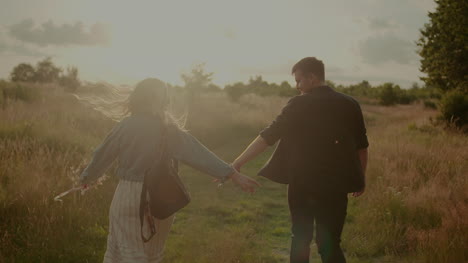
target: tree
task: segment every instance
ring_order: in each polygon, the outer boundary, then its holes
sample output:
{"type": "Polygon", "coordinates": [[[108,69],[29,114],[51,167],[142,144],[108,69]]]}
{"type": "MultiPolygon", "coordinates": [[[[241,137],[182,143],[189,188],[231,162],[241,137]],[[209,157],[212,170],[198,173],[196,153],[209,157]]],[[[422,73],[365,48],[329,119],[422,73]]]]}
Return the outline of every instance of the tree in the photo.
{"type": "Polygon", "coordinates": [[[62,74],[59,79],[59,83],[67,90],[72,92],[76,91],[81,84],[80,80],[78,78],[78,68],[76,67],[68,67],[67,70],[66,74],[62,74]]]}
{"type": "Polygon", "coordinates": [[[62,71],[60,68],[55,66],[52,61],[50,57],[48,57],[41,61],[39,61],[36,67],[35,81],[42,83],[54,82],[58,80],[59,76],[62,71]]]}
{"type": "Polygon", "coordinates": [[[189,74],[182,74],[181,77],[185,83],[184,87],[186,92],[186,100],[189,113],[193,109],[194,105],[199,99],[200,93],[214,90],[218,87],[212,83],[212,77],[214,73],[206,73],[204,68],[205,64],[198,64],[193,68],[189,74]]]}
{"type": "Polygon", "coordinates": [[[224,90],[230,99],[231,101],[236,102],[246,93],[247,89],[245,85],[241,82],[237,82],[231,85],[226,85],[224,89],[224,90]]]}
{"type": "Polygon", "coordinates": [[[205,72],[204,68],[205,64],[198,64],[193,68],[189,74],[182,74],[181,77],[183,79],[186,88],[194,91],[195,90],[201,90],[210,88],[212,77],[214,73],[205,73],[205,72]]]}
{"type": "Polygon", "coordinates": [[[253,89],[260,88],[258,89],[264,88],[269,86],[268,82],[264,81],[262,76],[260,75],[258,75],[254,77],[250,77],[249,80],[248,86],[253,89]]]}
{"type": "Polygon", "coordinates": [[[35,75],[36,73],[34,67],[29,64],[25,63],[21,63],[15,67],[14,68],[10,74],[10,77],[13,82],[29,82],[34,81],[35,75]]]}
{"type": "Polygon", "coordinates": [[[287,90],[292,89],[294,88],[288,83],[290,82],[284,81],[280,84],[280,88],[283,89],[287,90]]]}
{"type": "Polygon", "coordinates": [[[279,89],[279,94],[277,95],[284,97],[291,97],[299,94],[299,91],[295,88],[294,88],[286,81],[284,81],[280,84],[279,89]]]}
{"type": "Polygon", "coordinates": [[[325,84],[329,87],[333,89],[336,89],[337,87],[337,86],[333,81],[329,80],[325,80],[325,84]]]}
{"type": "Polygon", "coordinates": [[[397,103],[398,101],[398,92],[401,88],[397,85],[392,84],[394,83],[385,83],[377,89],[381,90],[380,97],[380,104],[387,106],[393,105],[397,103]]]}
{"type": "Polygon", "coordinates": [[[421,57],[421,71],[427,74],[427,77],[420,78],[425,82],[428,87],[435,87],[445,91],[460,88],[466,92],[468,88],[468,57],[468,1],[464,0],[436,0],[437,6],[435,12],[429,12],[430,23],[425,24],[424,28],[420,30],[421,34],[419,41],[417,43],[420,48],[418,53],[421,57]]]}

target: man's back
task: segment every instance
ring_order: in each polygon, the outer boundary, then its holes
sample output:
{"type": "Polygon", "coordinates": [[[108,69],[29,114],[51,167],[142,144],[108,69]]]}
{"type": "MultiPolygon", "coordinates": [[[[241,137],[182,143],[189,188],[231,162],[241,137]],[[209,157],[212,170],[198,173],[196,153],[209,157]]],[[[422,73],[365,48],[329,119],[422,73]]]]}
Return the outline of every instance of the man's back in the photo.
{"type": "Polygon", "coordinates": [[[280,141],[272,157],[258,174],[276,182],[288,184],[288,204],[291,212],[292,228],[290,263],[309,263],[310,245],[315,232],[318,250],[324,263],[345,263],[346,260],[340,246],[341,234],[346,216],[348,197],[347,193],[353,192],[353,196],[360,196],[364,191],[364,176],[367,163],[367,138],[362,113],[358,103],[350,97],[336,92],[325,85],[325,67],[322,61],[314,57],[306,57],[297,62],[292,68],[297,88],[303,95],[292,98],[277,117],[244,151],[232,164],[238,171],[242,166],[270,146],[280,141]]]}
{"type": "Polygon", "coordinates": [[[265,169],[270,165],[276,166],[281,165],[281,172],[287,174],[289,184],[298,187],[305,188],[309,191],[322,192],[352,192],[362,185],[362,172],[357,153],[357,149],[367,147],[367,139],[361,111],[358,103],[350,97],[337,92],[326,86],[321,86],[304,95],[293,97],[276,121],[262,132],[263,137],[271,141],[277,138],[282,140],[275,154],[281,156],[281,164],[275,163],[275,155],[265,169]]]}

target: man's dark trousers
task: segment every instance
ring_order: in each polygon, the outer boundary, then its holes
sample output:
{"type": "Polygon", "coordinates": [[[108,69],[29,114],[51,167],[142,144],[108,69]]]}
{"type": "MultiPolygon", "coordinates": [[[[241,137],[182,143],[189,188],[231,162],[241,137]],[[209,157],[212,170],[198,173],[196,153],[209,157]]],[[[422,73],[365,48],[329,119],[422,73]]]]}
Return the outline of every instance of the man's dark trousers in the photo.
{"type": "Polygon", "coordinates": [[[340,238],[345,220],[348,200],[346,193],[338,193],[317,194],[297,189],[289,185],[288,192],[288,197],[289,205],[292,221],[292,231],[293,235],[291,247],[290,263],[309,263],[310,246],[314,232],[314,222],[316,229],[316,243],[323,263],[344,263],[346,261],[340,246],[340,238]]]}

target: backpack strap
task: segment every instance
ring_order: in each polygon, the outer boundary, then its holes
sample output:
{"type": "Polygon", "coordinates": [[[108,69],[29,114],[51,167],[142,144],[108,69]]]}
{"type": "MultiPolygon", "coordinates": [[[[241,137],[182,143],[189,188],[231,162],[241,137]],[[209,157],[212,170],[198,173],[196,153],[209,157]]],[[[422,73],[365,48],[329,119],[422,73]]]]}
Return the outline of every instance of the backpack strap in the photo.
{"type": "MultiPolygon", "coordinates": [[[[140,224],[141,226],[140,231],[143,242],[146,243],[155,235],[157,231],[155,226],[154,219],[151,214],[149,205],[148,196],[148,191],[146,181],[146,175],[150,168],[145,173],[141,194],[140,199],[140,209],[139,207],[140,224]],[[145,216],[145,214],[150,228],[150,235],[147,239],[143,233],[143,228],[145,216]]],[[[160,162],[163,158],[164,154],[166,154],[167,148],[167,128],[163,124],[163,128],[160,145],[161,149],[161,154],[159,160],[160,162]]]]}
{"type": "Polygon", "coordinates": [[[140,226],[141,224],[140,232],[143,242],[146,243],[155,235],[157,231],[155,226],[154,219],[151,215],[150,211],[149,210],[149,203],[146,196],[147,192],[146,186],[144,183],[141,196],[139,214],[140,212],[140,226]],[[150,228],[150,236],[147,238],[144,236],[143,229],[145,214],[150,228]]]}

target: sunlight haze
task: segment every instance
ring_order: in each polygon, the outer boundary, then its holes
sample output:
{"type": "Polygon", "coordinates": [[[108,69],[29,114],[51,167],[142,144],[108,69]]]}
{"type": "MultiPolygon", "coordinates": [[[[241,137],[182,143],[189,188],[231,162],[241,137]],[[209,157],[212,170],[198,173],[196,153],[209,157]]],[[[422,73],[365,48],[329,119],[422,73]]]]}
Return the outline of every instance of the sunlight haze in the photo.
{"type": "Polygon", "coordinates": [[[212,0],[192,1],[18,1],[2,0],[0,14],[0,78],[7,78],[14,65],[23,62],[34,64],[48,55],[60,66],[77,65],[82,79],[92,81],[105,81],[117,84],[133,84],[147,76],[155,76],[175,84],[183,84],[179,74],[189,71],[195,64],[206,63],[206,70],[214,73],[213,83],[220,85],[247,80],[250,76],[262,75],[265,80],[279,83],[284,80],[294,83],[289,71],[295,62],[306,56],[315,56],[323,60],[326,67],[327,79],[344,84],[355,83],[365,79],[373,83],[394,82],[405,87],[419,80],[419,59],[415,51],[420,28],[428,21],[427,12],[432,10],[434,2],[427,0],[408,0],[386,1],[368,0],[346,1],[216,1],[212,0]]]}

